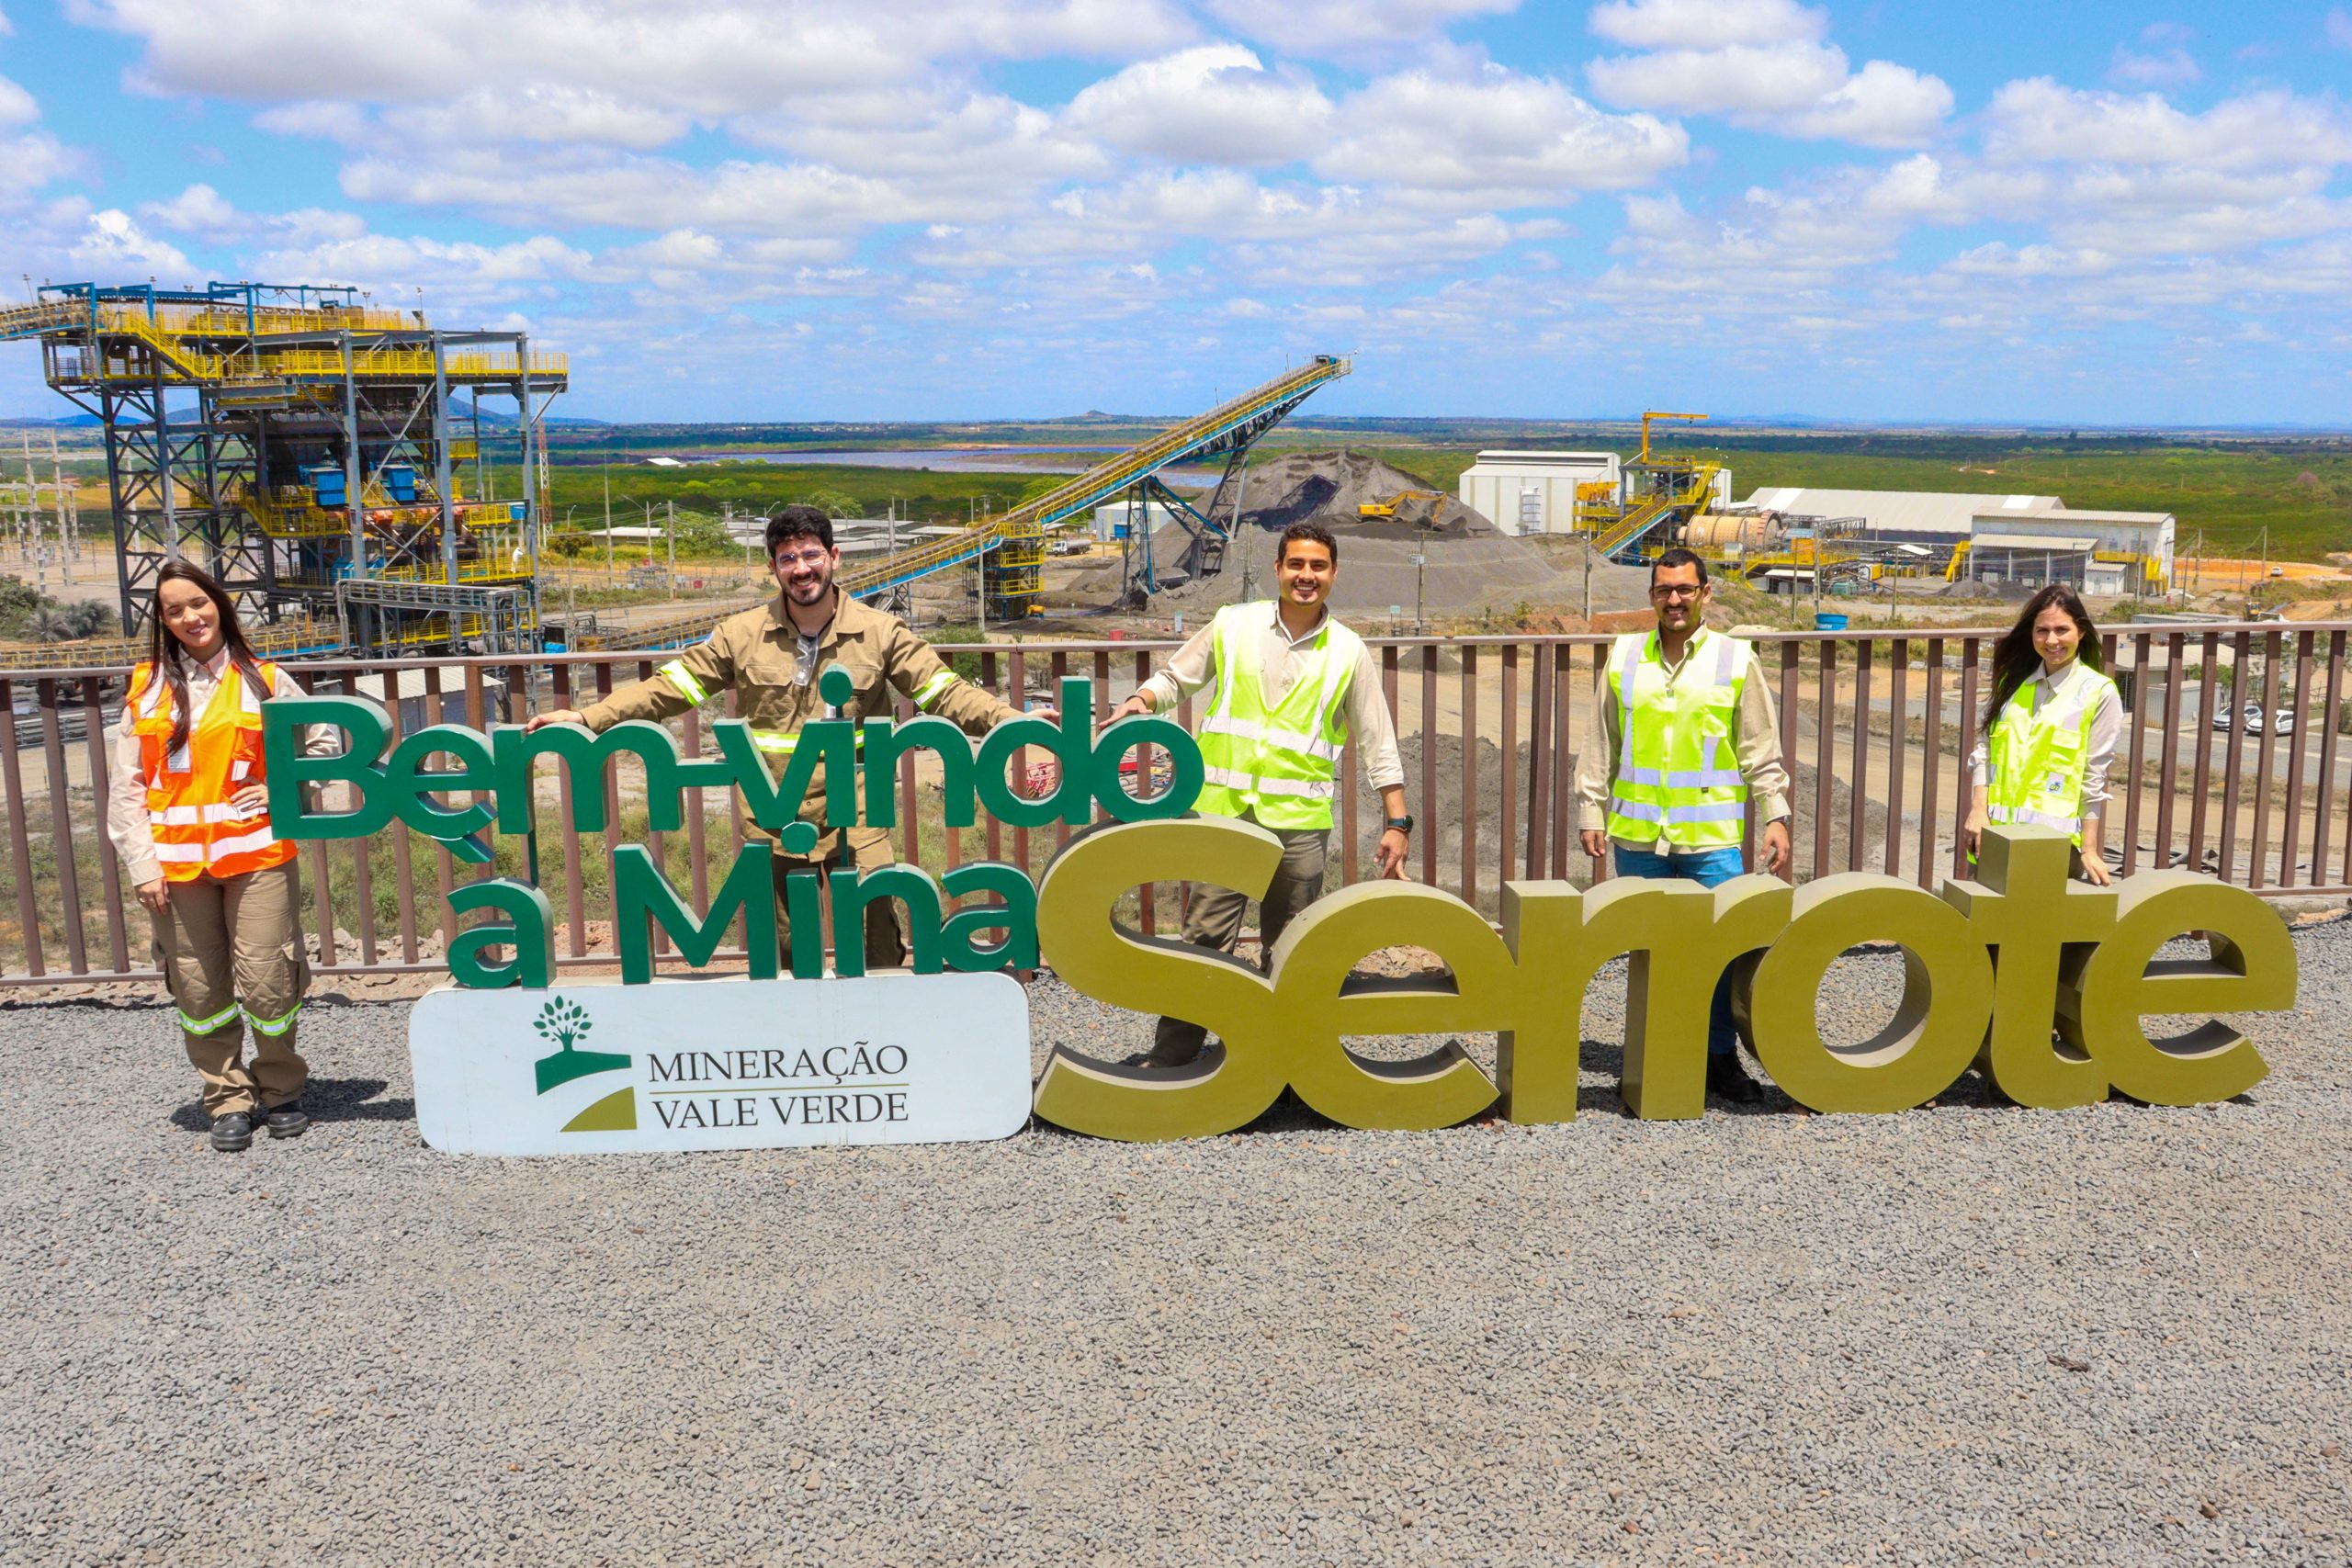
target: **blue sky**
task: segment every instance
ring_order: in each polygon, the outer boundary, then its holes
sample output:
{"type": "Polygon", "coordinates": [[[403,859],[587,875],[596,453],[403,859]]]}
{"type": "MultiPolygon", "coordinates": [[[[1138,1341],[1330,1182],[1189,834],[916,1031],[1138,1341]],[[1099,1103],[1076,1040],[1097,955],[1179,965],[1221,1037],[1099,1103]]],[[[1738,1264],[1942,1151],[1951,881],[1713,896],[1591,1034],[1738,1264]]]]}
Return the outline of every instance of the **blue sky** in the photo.
{"type": "MultiPolygon", "coordinates": [[[[882,420],[1183,412],[1317,351],[1353,354],[1359,372],[1316,400],[1324,414],[1621,417],[1647,406],[1842,420],[2352,425],[2352,5],[1800,4],[1798,0],[0,0],[0,280],[350,282],[455,325],[520,325],[574,357],[569,412],[616,419],[882,420]]],[[[0,345],[0,414],[55,414],[30,345],[0,345]]]]}

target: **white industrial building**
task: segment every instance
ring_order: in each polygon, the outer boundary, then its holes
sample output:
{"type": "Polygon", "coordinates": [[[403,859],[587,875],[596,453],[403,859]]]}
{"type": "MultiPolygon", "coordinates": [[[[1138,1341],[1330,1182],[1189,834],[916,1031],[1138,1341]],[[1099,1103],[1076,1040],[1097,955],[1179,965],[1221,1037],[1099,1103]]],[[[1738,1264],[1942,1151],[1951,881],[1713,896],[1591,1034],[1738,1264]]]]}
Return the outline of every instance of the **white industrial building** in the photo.
{"type": "Polygon", "coordinates": [[[1097,541],[1105,542],[1127,538],[1131,524],[1141,533],[1155,535],[1176,521],[1177,513],[1163,502],[1149,502],[1137,506],[1123,501],[1096,506],[1091,533],[1097,541]]]}
{"type": "Polygon", "coordinates": [[[1610,452],[1531,451],[1480,451],[1476,462],[1460,477],[1457,499],[1509,535],[1573,532],[1577,487],[1581,484],[1607,483],[1615,488],[1623,480],[1621,457],[1610,452]]]}
{"type": "Polygon", "coordinates": [[[1799,527],[1805,519],[1847,523],[1863,537],[1944,547],[1969,545],[1963,575],[1976,581],[2025,582],[2068,581],[2094,594],[2127,594],[2138,591],[2165,591],[2172,581],[2177,521],[2172,513],[2070,510],[2059,497],[2044,495],[1854,491],[1787,487],[1757,491],[1733,511],[1778,514],[1799,527]]]}

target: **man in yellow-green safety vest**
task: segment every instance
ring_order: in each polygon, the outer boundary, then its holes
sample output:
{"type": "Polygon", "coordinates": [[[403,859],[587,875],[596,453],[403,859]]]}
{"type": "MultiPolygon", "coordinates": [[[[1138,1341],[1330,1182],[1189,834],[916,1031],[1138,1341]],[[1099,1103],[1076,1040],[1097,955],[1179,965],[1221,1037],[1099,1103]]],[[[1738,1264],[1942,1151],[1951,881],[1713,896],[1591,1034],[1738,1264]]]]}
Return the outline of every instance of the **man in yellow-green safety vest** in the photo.
{"type": "MultiPolygon", "coordinates": [[[[1650,596],[1657,620],[1654,631],[1620,636],[1613,647],[1577,780],[1581,847],[1596,862],[1612,853],[1617,875],[1686,879],[1713,887],[1747,871],[1742,845],[1751,811],[1759,824],[1759,868],[1777,873],[1790,859],[1788,786],[1769,683],[1757,670],[1749,643],[1707,629],[1703,615],[1713,595],[1704,561],[1687,548],[1666,549],[1651,567],[1650,596]]],[[[1709,1023],[1708,1089],[1736,1103],[1755,1103],[1762,1092],[1739,1065],[1727,970],[1717,978],[1709,1023]]]]}
{"type": "MultiPolygon", "coordinates": [[[[814,506],[783,506],[767,520],[763,539],[780,593],[774,601],[719,621],[708,638],[662,664],[654,677],[624,687],[582,710],[560,709],[535,716],[526,728],[570,721],[599,733],[628,719],[662,720],[736,693],[738,713],[777,773],[788,760],[803,724],[818,718],[888,718],[894,712],[892,691],[977,736],[1019,712],[956,676],[932,648],[899,619],[845,595],[832,582],[841,559],[829,516],[814,506]],[[817,674],[837,662],[848,671],[855,687],[852,702],[838,710],[828,707],[818,689],[817,674]]],[[[839,863],[874,870],[893,861],[887,829],[863,825],[822,832],[810,857],[773,857],[782,960],[789,973],[793,936],[783,894],[787,874],[839,863]]],[[[865,906],[865,948],[868,971],[902,965],[906,951],[894,900],[883,899],[865,906]]],[[[824,763],[812,771],[798,817],[822,829],[825,795],[824,763]]],[[[743,830],[753,837],[773,838],[747,818],[743,830]]],[[[1051,708],[1038,708],[1031,716],[1056,717],[1051,708]]]]}
{"type": "MultiPolygon", "coordinates": [[[[1382,795],[1385,820],[1375,856],[1382,876],[1399,877],[1411,831],[1394,728],[1373,661],[1361,637],[1331,616],[1327,601],[1338,570],[1338,541],[1320,525],[1300,522],[1284,530],[1277,547],[1277,598],[1227,606],[1110,716],[1166,711],[1205,687],[1209,694],[1197,733],[1205,780],[1195,809],[1258,824],[1283,840],[1283,859],[1260,901],[1261,965],[1288,922],[1322,893],[1344,746],[1354,739],[1365,778],[1382,795]]],[[[1194,884],[1182,931],[1186,942],[1230,952],[1239,934],[1248,900],[1239,891],[1194,884]]],[[[1207,1032],[1198,1023],[1163,1016],[1150,1051],[1126,1059],[1129,1067],[1182,1068],[1201,1055],[1207,1032]]]]}

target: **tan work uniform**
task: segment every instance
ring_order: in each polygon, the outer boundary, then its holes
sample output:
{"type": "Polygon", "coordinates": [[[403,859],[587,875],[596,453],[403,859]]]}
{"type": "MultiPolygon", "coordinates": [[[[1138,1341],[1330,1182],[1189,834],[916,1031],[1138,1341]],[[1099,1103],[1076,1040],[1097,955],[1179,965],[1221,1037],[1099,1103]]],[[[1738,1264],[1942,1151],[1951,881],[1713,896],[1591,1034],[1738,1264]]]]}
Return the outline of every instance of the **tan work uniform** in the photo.
{"type": "MultiPolygon", "coordinates": [[[[854,721],[894,716],[891,690],[908,697],[921,710],[978,735],[1018,711],[955,675],[934,650],[902,622],[836,591],[835,612],[808,659],[782,596],[721,621],[706,641],[676,655],[652,678],[624,687],[582,711],[583,722],[597,733],[630,720],[663,720],[735,692],[739,716],[751,728],[779,773],[803,725],[814,719],[834,717],[854,721]],[[817,674],[835,662],[846,669],[855,688],[851,704],[829,712],[818,690],[817,674]]],[[[775,857],[778,928],[784,963],[789,968],[792,939],[784,892],[786,875],[842,863],[868,871],[892,863],[888,831],[864,825],[864,800],[859,796],[859,826],[834,831],[824,830],[825,768],[821,759],[811,772],[798,819],[819,826],[820,836],[811,857],[775,857]]],[[[865,908],[865,952],[868,970],[902,965],[906,950],[894,900],[880,900],[865,908]]],[[[746,832],[758,837],[775,837],[751,821],[745,806],[746,832]]]]}
{"type": "MultiPolygon", "coordinates": [[[[1270,829],[1283,842],[1283,856],[1259,903],[1260,965],[1264,968],[1284,927],[1325,891],[1330,829],[1270,829]]],[[[1368,650],[1360,652],[1346,699],[1346,731],[1354,741],[1366,784],[1375,792],[1405,784],[1392,716],[1386,705],[1379,672],[1368,650]]],[[[1310,662],[1314,644],[1329,617],[1329,605],[1307,630],[1294,637],[1281,622],[1278,604],[1270,601],[1249,606],[1256,637],[1255,665],[1266,701],[1278,705],[1310,662]]],[[[1214,624],[1204,626],[1137,690],[1155,713],[1166,713],[1216,678],[1214,624]]],[[[1181,933],[1187,943],[1232,953],[1242,929],[1249,899],[1238,890],[1193,883],[1181,933]]],[[[1176,1067],[1195,1060],[1206,1039],[1206,1029],[1191,1021],[1163,1016],[1157,1021],[1149,1063],[1176,1067]]]]}
{"type": "MultiPolygon", "coordinates": [[[[298,1100],[307,1083],[307,1064],[296,1049],[297,1020],[310,976],[299,926],[299,861],[224,878],[207,874],[169,883],[166,910],[150,914],[155,954],[182,1020],[186,1053],[204,1081],[203,1104],[209,1117],[273,1108],[298,1100]],[[254,1058],[249,1067],[243,1059],[246,1020],[254,1021],[254,1058]]],[[[153,838],[139,739],[126,716],[112,728],[115,759],[108,780],[107,833],[129,885],[136,889],[164,875],[153,838]]],[[[230,660],[225,650],[208,662],[187,662],[190,710],[201,714],[211,701],[230,660]]],[[[339,746],[334,730],[310,726],[301,749],[304,755],[330,754],[339,746]]],[[[282,670],[277,671],[270,697],[300,696],[300,689],[282,670]]]]}

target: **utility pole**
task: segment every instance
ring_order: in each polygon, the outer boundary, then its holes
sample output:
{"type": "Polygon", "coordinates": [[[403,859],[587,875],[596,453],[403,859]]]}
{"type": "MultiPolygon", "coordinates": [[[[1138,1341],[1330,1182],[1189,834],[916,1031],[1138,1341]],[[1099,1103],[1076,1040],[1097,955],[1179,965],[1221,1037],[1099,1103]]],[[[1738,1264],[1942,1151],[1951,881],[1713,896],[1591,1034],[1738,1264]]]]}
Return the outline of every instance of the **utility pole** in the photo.
{"type": "Polygon", "coordinates": [[[68,513],[69,491],[65,481],[56,437],[53,431],[49,437],[50,452],[52,468],[53,496],[62,560],[72,558],[75,553],[72,542],[72,527],[68,513]]]}
{"type": "Polygon", "coordinates": [[[614,554],[613,529],[609,479],[610,447],[605,452],[603,474],[604,529],[605,546],[607,589],[612,589],[614,579],[614,554]]]}
{"type": "Polygon", "coordinates": [[[1248,471],[1248,454],[1246,450],[1242,453],[1242,464],[1236,477],[1236,487],[1230,530],[1234,543],[1241,549],[1243,556],[1243,576],[1242,601],[1248,603],[1253,598],[1254,552],[1244,531],[1243,513],[1248,471]]]}
{"type": "Polygon", "coordinates": [[[1427,636],[1425,615],[1425,570],[1429,532],[1425,523],[1419,530],[1419,548],[1414,558],[1416,569],[1416,624],[1418,636],[1427,636]]]}
{"type": "Polygon", "coordinates": [[[676,581],[674,543],[674,500],[665,501],[665,536],[670,580],[669,598],[673,601],[676,597],[676,581]]]}
{"type": "Polygon", "coordinates": [[[46,553],[42,547],[38,487],[28,433],[22,437],[25,485],[25,516],[35,564],[36,591],[46,592],[46,553]]]}

